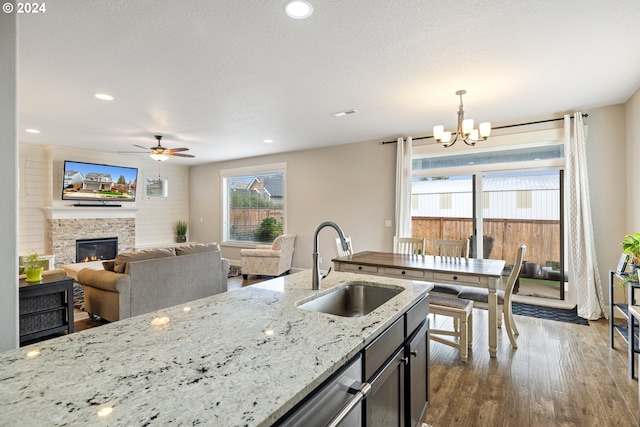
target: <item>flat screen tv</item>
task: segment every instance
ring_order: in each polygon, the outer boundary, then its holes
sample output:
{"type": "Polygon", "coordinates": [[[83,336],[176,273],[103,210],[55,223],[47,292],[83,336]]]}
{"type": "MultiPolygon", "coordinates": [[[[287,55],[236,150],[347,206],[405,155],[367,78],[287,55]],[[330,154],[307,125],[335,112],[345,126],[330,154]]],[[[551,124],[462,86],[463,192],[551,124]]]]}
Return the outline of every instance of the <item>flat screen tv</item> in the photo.
{"type": "Polygon", "coordinates": [[[101,164],[87,163],[64,160],[62,200],[72,200],[97,204],[109,205],[109,202],[134,202],[136,196],[137,176],[138,168],[101,164]]]}

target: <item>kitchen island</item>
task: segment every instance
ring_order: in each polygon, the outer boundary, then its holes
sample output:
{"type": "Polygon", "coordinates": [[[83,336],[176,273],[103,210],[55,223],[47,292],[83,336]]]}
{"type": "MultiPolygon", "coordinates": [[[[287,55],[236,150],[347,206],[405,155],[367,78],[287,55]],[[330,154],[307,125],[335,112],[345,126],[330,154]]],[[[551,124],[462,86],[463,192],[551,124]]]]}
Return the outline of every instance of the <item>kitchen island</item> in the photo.
{"type": "Polygon", "coordinates": [[[311,291],[311,271],[303,271],[221,294],[46,341],[0,354],[0,425],[169,425],[267,426],[274,423],[372,341],[432,288],[429,283],[347,273],[333,273],[323,280],[320,291],[311,291]],[[356,280],[405,288],[399,294],[366,316],[347,318],[299,309],[296,304],[310,299],[341,283],[356,280]]]}

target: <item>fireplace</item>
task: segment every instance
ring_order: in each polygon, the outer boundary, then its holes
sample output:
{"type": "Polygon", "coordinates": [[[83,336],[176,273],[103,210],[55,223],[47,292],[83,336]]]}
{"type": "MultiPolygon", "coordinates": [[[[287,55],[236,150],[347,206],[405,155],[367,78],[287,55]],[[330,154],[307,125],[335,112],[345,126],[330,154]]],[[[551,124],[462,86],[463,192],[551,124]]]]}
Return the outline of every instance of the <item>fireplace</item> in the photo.
{"type": "Polygon", "coordinates": [[[76,240],[76,262],[78,263],[83,262],[115,259],[118,252],[118,237],[111,237],[109,238],[85,239],[80,239],[76,240]]]}

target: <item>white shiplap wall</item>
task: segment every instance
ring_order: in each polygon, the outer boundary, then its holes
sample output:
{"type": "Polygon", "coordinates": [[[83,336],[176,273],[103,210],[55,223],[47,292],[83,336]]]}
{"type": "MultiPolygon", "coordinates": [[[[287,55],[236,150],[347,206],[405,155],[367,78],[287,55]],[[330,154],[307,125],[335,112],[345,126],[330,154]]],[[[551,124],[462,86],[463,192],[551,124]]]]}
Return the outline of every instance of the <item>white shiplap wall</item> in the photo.
{"type": "Polygon", "coordinates": [[[174,224],[179,219],[188,220],[189,216],[188,194],[189,184],[188,166],[171,163],[171,159],[160,165],[142,155],[123,156],[118,154],[97,152],[56,146],[40,146],[20,144],[19,151],[19,183],[20,187],[19,210],[19,253],[24,254],[33,250],[43,253],[46,246],[45,237],[46,216],[42,208],[49,206],[62,207],[74,204],[61,200],[62,177],[64,160],[120,165],[138,168],[138,192],[135,203],[123,205],[136,208],[136,246],[166,245],[175,241],[174,224]],[[156,198],[147,198],[144,183],[146,177],[157,177],[158,175],[169,180],[169,190],[168,197],[156,198]]]}

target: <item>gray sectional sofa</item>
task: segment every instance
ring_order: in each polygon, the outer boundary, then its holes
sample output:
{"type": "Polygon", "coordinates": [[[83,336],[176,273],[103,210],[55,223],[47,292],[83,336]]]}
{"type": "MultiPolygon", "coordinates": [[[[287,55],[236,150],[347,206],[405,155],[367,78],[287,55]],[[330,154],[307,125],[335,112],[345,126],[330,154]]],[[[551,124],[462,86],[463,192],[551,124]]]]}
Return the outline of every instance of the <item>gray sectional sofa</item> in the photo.
{"type": "Polygon", "coordinates": [[[84,286],[85,311],[112,322],[227,291],[227,277],[230,265],[228,260],[221,257],[220,247],[216,242],[207,244],[195,244],[173,248],[148,250],[119,254],[115,260],[103,262],[104,270],[84,269],[78,272],[76,281],[84,286]]]}

